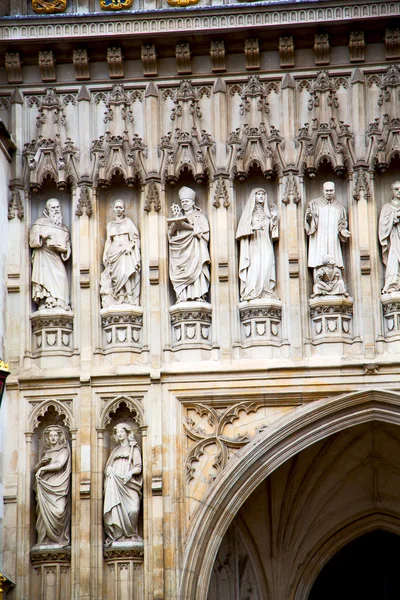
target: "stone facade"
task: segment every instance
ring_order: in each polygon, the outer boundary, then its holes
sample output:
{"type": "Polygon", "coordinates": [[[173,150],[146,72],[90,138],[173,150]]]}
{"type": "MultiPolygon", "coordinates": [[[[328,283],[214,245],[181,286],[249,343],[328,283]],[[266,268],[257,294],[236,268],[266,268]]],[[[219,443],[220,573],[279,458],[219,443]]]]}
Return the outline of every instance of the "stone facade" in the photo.
{"type": "Polygon", "coordinates": [[[11,367],[0,427],[6,427],[2,477],[4,488],[3,557],[0,569],[17,584],[6,596],[13,600],[100,600],[306,599],[319,568],[356,532],[380,527],[399,532],[400,513],[386,484],[371,486],[366,469],[360,469],[358,493],[331,493],[357,469],[346,453],[352,437],[361,462],[371,460],[377,473],[397,449],[399,417],[400,285],[382,291],[389,274],[380,247],[397,227],[396,214],[385,238],[377,234],[382,208],[393,200],[400,173],[400,3],[365,0],[229,4],[180,1],[52,1],[10,0],[1,7],[0,117],[17,145],[12,163],[1,157],[0,271],[6,266],[6,289],[0,293],[0,311],[5,323],[4,357],[11,367]],[[41,544],[36,509],[46,505],[36,481],[48,469],[50,452],[59,452],[67,479],[57,478],[67,510],[50,516],[41,544]],[[309,264],[311,238],[318,230],[330,249],[309,264]],[[47,252],[37,281],[32,275],[39,248],[47,252]],[[65,296],[51,292],[53,278],[61,274],[65,296]],[[316,464],[327,473],[320,486],[311,472],[316,464]],[[337,516],[315,521],[314,506],[337,516]],[[56,198],[64,222],[50,221],[56,198]],[[290,546],[290,576],[283,578],[286,550],[290,546]],[[110,489],[121,502],[103,501],[110,489]],[[272,574],[268,555],[276,557],[276,572],[272,574]],[[332,202],[340,206],[332,226],[332,202]],[[375,443],[383,448],[381,455],[368,450],[375,443]],[[45,227],[56,227],[57,235],[43,234],[45,227]],[[48,431],[58,432],[53,442],[45,440],[48,431]],[[335,197],[326,198],[327,182],[335,197]],[[273,545],[263,547],[263,534],[273,545]],[[283,502],[281,489],[291,490],[283,502]]]}

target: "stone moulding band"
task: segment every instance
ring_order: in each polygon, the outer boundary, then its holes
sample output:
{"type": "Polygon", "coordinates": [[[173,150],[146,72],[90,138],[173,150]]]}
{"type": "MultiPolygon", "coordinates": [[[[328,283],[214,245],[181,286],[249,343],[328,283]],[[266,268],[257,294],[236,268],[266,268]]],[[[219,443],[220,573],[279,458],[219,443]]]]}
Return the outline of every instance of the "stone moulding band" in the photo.
{"type": "Polygon", "coordinates": [[[133,18],[129,15],[122,17],[117,21],[105,21],[96,15],[78,17],[76,14],[69,21],[64,18],[55,23],[47,23],[47,19],[35,24],[31,19],[15,25],[0,25],[0,40],[43,39],[50,39],[63,37],[80,38],[96,37],[106,35],[134,35],[181,32],[191,32],[195,30],[214,30],[250,27],[306,24],[356,19],[370,19],[400,15],[400,2],[395,2],[366,2],[348,3],[342,6],[327,6],[303,8],[299,6],[291,8],[265,6],[261,12],[257,7],[246,7],[247,13],[243,14],[244,5],[239,3],[236,9],[223,7],[223,12],[218,9],[213,10],[194,7],[186,9],[186,13],[173,14],[160,10],[155,14],[144,13],[133,18]]]}

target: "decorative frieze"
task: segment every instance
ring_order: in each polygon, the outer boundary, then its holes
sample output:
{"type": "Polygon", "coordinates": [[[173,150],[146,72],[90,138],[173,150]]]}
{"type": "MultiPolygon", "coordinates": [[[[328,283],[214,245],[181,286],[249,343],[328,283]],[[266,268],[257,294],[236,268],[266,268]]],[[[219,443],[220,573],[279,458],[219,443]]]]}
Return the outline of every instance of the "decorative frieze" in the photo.
{"type": "Polygon", "coordinates": [[[211,347],[212,339],[211,334],[212,308],[210,304],[206,302],[186,301],[188,302],[176,304],[170,307],[172,348],[184,348],[211,347]]]}
{"type": "Polygon", "coordinates": [[[239,305],[239,311],[242,333],[242,337],[243,345],[281,345],[281,332],[282,304],[280,300],[272,298],[261,298],[256,300],[241,302],[239,305]]]}
{"type": "Polygon", "coordinates": [[[191,63],[191,56],[190,45],[187,43],[180,43],[176,45],[176,52],[175,50],[177,65],[177,74],[189,74],[192,72],[191,63]]]}
{"type": "Polygon", "coordinates": [[[143,320],[143,309],[138,306],[129,306],[125,305],[121,306],[115,305],[100,310],[103,335],[103,347],[105,352],[117,351],[121,350],[140,351],[143,344],[142,340],[143,320]]]}
{"type": "Polygon", "coordinates": [[[157,58],[156,49],[154,44],[141,45],[141,57],[143,68],[143,72],[144,76],[157,76],[157,58]]]}
{"type": "Polygon", "coordinates": [[[387,60],[400,59],[400,29],[398,28],[396,29],[386,29],[385,37],[384,39],[385,43],[386,57],[387,60]]]}
{"type": "Polygon", "coordinates": [[[365,59],[365,50],[366,44],[364,40],[364,31],[360,31],[356,32],[351,32],[350,35],[349,49],[350,53],[350,62],[363,62],[365,59]]]}
{"type": "Polygon", "coordinates": [[[119,47],[108,47],[107,50],[107,59],[109,70],[109,75],[111,79],[120,78],[124,78],[123,59],[122,49],[119,47]]]}
{"type": "Polygon", "coordinates": [[[53,82],[57,80],[56,73],[56,62],[52,50],[45,51],[39,51],[39,65],[41,76],[43,82],[53,82]]]}
{"type": "Polygon", "coordinates": [[[77,81],[85,80],[90,79],[89,60],[88,53],[86,49],[80,48],[82,49],[75,49],[73,52],[73,63],[75,71],[75,76],[77,81]]]}
{"type": "Polygon", "coordinates": [[[66,10],[67,4],[67,0],[32,0],[32,7],[34,11],[39,14],[49,14],[63,12],[66,10]]]}
{"type": "Polygon", "coordinates": [[[31,314],[30,318],[31,322],[33,338],[32,350],[34,356],[39,356],[45,354],[59,355],[57,354],[71,355],[73,348],[73,313],[69,311],[64,311],[57,308],[53,309],[39,310],[31,314]]]}
{"type": "Polygon", "coordinates": [[[212,72],[221,72],[226,70],[225,57],[226,50],[225,49],[225,41],[212,41],[210,48],[210,53],[212,64],[212,72]]]}
{"type": "Polygon", "coordinates": [[[328,297],[324,296],[320,296],[310,299],[309,303],[310,309],[312,339],[314,343],[345,342],[351,342],[353,338],[352,324],[353,312],[353,299],[350,297],[332,295],[328,297]]]}
{"type": "Polygon", "coordinates": [[[19,52],[5,52],[5,66],[7,74],[8,83],[13,84],[22,83],[22,63],[19,52]]]}
{"type": "Polygon", "coordinates": [[[245,42],[244,50],[246,62],[246,70],[256,70],[260,68],[260,61],[259,63],[260,56],[260,52],[259,43],[258,39],[246,39],[245,42]]]}
{"type": "Polygon", "coordinates": [[[329,34],[325,33],[321,34],[316,34],[314,40],[314,46],[315,64],[318,66],[327,65],[330,61],[330,53],[329,34]]]}
{"type": "Polygon", "coordinates": [[[289,68],[294,67],[294,41],[292,36],[285,36],[279,38],[279,44],[280,64],[281,68],[289,68]]]}

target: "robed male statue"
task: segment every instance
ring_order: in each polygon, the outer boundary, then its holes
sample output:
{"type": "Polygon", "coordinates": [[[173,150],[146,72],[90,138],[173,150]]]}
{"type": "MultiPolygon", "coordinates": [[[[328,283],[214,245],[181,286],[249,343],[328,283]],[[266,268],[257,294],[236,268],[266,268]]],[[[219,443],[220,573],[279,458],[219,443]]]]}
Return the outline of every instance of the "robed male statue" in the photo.
{"type": "Polygon", "coordinates": [[[382,256],[383,262],[386,267],[384,286],[382,292],[387,293],[400,290],[400,181],[396,181],[391,185],[392,197],[391,201],[383,206],[380,214],[379,225],[379,240],[382,247],[382,256]]]}

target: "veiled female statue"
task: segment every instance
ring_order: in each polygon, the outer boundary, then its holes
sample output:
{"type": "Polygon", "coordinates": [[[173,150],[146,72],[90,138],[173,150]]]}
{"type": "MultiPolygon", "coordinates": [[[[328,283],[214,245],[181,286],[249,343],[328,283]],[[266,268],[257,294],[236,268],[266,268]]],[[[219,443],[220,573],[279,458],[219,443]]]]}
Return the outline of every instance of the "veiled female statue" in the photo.
{"type": "Polygon", "coordinates": [[[187,187],[182,187],[179,192],[179,197],[182,209],[177,205],[173,205],[174,217],[167,220],[170,224],[168,232],[170,267],[169,265],[170,278],[177,297],[177,302],[194,301],[205,301],[210,283],[210,257],[208,249],[209,235],[209,227],[208,220],[199,208],[195,206],[195,191],[187,187]]]}
{"type": "Polygon", "coordinates": [[[103,308],[111,305],[122,304],[138,305],[140,293],[140,271],[141,267],[140,240],[138,229],[129,217],[125,217],[125,203],[119,199],[114,202],[113,209],[115,218],[107,224],[107,236],[104,249],[103,260],[105,268],[101,276],[101,286],[100,290],[103,308]]]}
{"type": "Polygon", "coordinates": [[[37,516],[36,527],[38,535],[37,545],[52,545],[67,546],[70,542],[70,524],[71,510],[70,489],[71,467],[71,454],[70,447],[63,430],[59,425],[50,425],[45,428],[43,436],[44,440],[44,453],[41,460],[35,465],[36,481],[34,486],[37,502],[37,516]]]}
{"type": "Polygon", "coordinates": [[[105,544],[110,545],[114,542],[141,540],[137,530],[137,525],[140,506],[142,483],[142,464],[141,453],[130,425],[126,423],[119,423],[114,428],[114,437],[117,444],[111,453],[105,468],[104,497],[104,526],[106,537],[105,544]]]}
{"type": "Polygon", "coordinates": [[[247,202],[239,222],[236,237],[240,243],[240,259],[239,263],[240,295],[241,301],[258,299],[273,296],[276,282],[275,262],[273,240],[277,240],[279,236],[278,229],[278,217],[276,205],[269,207],[265,190],[261,188],[253,189],[247,202]]]}

